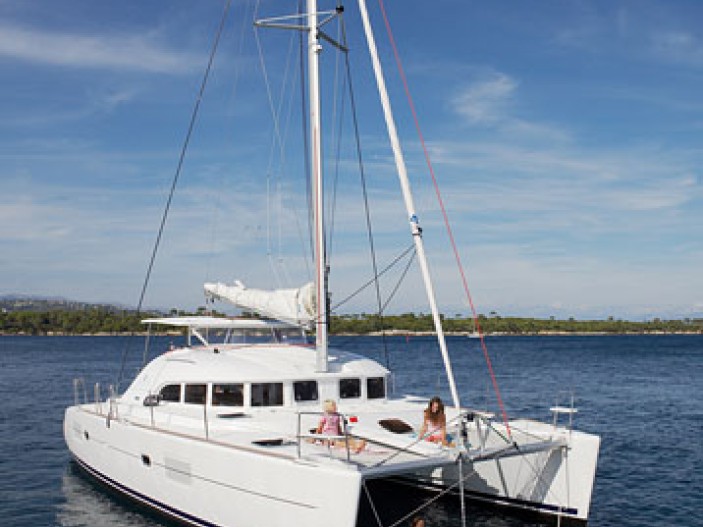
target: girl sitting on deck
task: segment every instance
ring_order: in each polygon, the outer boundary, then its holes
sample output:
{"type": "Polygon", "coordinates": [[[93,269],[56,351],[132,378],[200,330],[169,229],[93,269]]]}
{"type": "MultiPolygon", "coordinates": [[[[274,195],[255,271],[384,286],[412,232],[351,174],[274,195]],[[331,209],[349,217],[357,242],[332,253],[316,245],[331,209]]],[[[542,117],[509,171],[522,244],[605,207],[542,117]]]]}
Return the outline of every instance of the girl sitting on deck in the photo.
{"type": "MultiPolygon", "coordinates": [[[[315,433],[327,436],[344,436],[345,432],[342,425],[342,417],[337,411],[337,406],[334,400],[329,399],[324,402],[324,413],[320,420],[315,433]]],[[[359,440],[349,437],[346,440],[342,439],[327,439],[323,441],[331,446],[337,446],[344,447],[348,444],[350,449],[355,453],[359,453],[367,445],[365,440],[359,440]]]]}

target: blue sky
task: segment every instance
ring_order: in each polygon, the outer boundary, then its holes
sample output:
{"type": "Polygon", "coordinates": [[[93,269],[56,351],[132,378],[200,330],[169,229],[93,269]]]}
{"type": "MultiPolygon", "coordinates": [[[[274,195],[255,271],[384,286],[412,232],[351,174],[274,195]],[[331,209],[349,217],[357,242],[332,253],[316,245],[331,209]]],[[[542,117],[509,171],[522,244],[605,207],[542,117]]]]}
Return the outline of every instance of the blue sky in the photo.
{"type": "MultiPolygon", "coordinates": [[[[692,1],[453,1],[384,0],[479,312],[508,315],[642,318],[703,316],[703,29],[703,3],[692,1]]],[[[0,1],[0,292],[60,296],[78,300],[135,305],[224,1],[126,0],[118,2],[23,0],[0,1]]],[[[240,279],[252,287],[296,286],[308,280],[306,199],[300,154],[297,65],[294,33],[260,29],[261,60],[251,24],[255,3],[235,0],[187,156],[146,301],[146,306],[191,308],[202,304],[202,281],[240,279]],[[276,142],[267,85],[279,120],[280,143],[276,142]]],[[[364,45],[354,1],[346,11],[361,135],[380,266],[402,252],[411,242],[364,45]]],[[[330,183],[338,169],[331,280],[334,304],[371,275],[348,108],[340,118],[333,111],[336,53],[324,50],[324,123],[345,122],[338,165],[331,154],[325,164],[330,183]]],[[[449,315],[468,312],[433,192],[375,0],[368,0],[401,133],[442,310],[449,315]]],[[[418,272],[413,268],[388,309],[394,312],[427,311],[418,272]]],[[[372,312],[375,300],[369,291],[350,302],[343,310],[372,312]]],[[[259,3],[261,17],[288,13],[283,1],[259,3]]],[[[398,272],[382,283],[385,294],[394,288],[398,272]]],[[[325,137],[325,152],[336,152],[332,133],[325,137]]]]}

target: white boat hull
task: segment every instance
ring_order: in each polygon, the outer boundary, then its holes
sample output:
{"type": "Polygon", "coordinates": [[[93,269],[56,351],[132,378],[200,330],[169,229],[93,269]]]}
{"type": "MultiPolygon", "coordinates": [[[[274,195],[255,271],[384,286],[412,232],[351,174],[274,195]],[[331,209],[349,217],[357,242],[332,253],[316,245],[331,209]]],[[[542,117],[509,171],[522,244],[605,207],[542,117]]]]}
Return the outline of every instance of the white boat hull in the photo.
{"type": "Polygon", "coordinates": [[[162,514],[192,525],[231,527],[255,525],[277,527],[300,525],[311,527],[338,526],[353,527],[356,523],[361,476],[357,471],[337,467],[329,468],[282,456],[264,455],[204,440],[198,441],[179,433],[166,433],[121,420],[109,421],[104,417],[79,407],[71,407],[66,410],[64,433],[69,449],[78,463],[93,476],[113,489],[162,514]]]}
{"type": "MultiPolygon", "coordinates": [[[[511,422],[513,447],[492,430],[488,434],[483,452],[478,448],[470,451],[461,468],[465,497],[471,499],[532,513],[558,518],[560,522],[587,524],[600,443],[599,436],[554,427],[548,424],[532,421],[511,422]]],[[[440,490],[451,488],[453,494],[459,493],[459,463],[439,469],[415,474],[414,485],[422,484],[425,488],[440,490]]],[[[476,445],[479,441],[475,430],[469,430],[471,444],[476,445]]],[[[494,423],[493,427],[504,435],[505,427],[494,423]]]]}
{"type": "MultiPolygon", "coordinates": [[[[294,447],[266,451],[204,437],[203,432],[153,427],[143,420],[107,418],[107,413],[95,412],[92,404],[67,408],[64,432],[69,449],[79,464],[94,477],[115,490],[160,513],[193,525],[232,527],[240,525],[277,526],[303,524],[307,526],[327,526],[331,517],[338,526],[356,526],[363,480],[400,481],[431,491],[450,489],[449,496],[459,493],[459,464],[451,457],[422,469],[414,468],[397,458],[377,466],[377,462],[387,456],[368,459],[381,447],[373,446],[349,464],[341,452],[337,453],[338,459],[317,463],[314,456],[297,457],[294,447]]],[[[511,422],[513,444],[506,442],[506,428],[491,422],[491,428],[470,423],[468,431],[471,446],[461,464],[465,498],[578,523],[587,522],[600,439],[596,436],[533,421],[511,422]]],[[[408,437],[396,435],[399,449],[408,444],[408,437]]],[[[427,453],[435,448],[418,444],[427,453]]]]}

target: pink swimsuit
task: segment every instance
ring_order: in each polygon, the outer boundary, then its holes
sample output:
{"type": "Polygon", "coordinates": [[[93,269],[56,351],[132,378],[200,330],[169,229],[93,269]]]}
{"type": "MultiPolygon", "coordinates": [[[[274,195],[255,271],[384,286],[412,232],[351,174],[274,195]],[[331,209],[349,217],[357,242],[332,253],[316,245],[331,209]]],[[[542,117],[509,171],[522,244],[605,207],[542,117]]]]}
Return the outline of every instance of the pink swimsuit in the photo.
{"type": "Polygon", "coordinates": [[[341,435],[340,420],[340,416],[336,414],[325,414],[321,419],[322,428],[320,433],[324,435],[336,436],[341,435]]]}

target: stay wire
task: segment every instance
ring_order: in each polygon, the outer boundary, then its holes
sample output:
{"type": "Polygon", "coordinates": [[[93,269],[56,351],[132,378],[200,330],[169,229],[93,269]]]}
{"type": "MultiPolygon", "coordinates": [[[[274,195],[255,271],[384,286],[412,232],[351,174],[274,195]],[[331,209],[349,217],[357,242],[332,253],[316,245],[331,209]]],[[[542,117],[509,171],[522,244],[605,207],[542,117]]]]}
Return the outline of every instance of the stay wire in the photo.
{"type": "MultiPolygon", "coordinates": [[[[410,263],[414,260],[415,254],[414,250],[416,245],[412,244],[383,269],[381,271],[378,276],[379,278],[392,268],[409,253],[412,253],[411,257],[401,277],[401,282],[410,266],[410,263]]],[[[331,308],[331,313],[334,313],[336,309],[340,307],[360,293],[374,282],[373,278],[365,283],[347,297],[331,308]]],[[[337,343],[336,345],[340,347],[345,346],[348,341],[344,340],[337,343]]],[[[354,338],[350,337],[349,343],[354,338]]]]}
{"type": "Polygon", "coordinates": [[[345,304],[369,286],[376,281],[399,262],[403,258],[409,253],[415,249],[415,245],[413,243],[399,255],[395,258],[383,269],[379,272],[377,276],[369,280],[362,285],[349,295],[332,307],[332,312],[345,304]]]}
{"type": "MultiPolygon", "coordinates": [[[[338,190],[342,140],[344,128],[343,127],[345,102],[346,100],[346,83],[342,84],[341,96],[336,94],[339,87],[339,53],[337,53],[335,63],[335,94],[333,98],[333,115],[331,122],[337,122],[336,133],[334,140],[335,146],[335,160],[331,202],[328,213],[329,219],[327,250],[327,265],[331,268],[332,264],[333,244],[335,228],[336,208],[338,190]],[[337,106],[339,106],[339,115],[338,119],[334,117],[337,113],[337,106]]],[[[340,35],[343,20],[341,16],[338,19],[338,40],[341,40],[340,35]]]]}
{"type": "Polygon", "coordinates": [[[382,312],[385,312],[387,307],[395,296],[406,276],[417,254],[413,252],[407,263],[405,268],[402,273],[394,288],[388,296],[387,300],[382,307],[382,312]]]}
{"type": "MultiPolygon", "coordinates": [[[[345,63],[352,119],[354,131],[356,151],[362,188],[368,239],[372,260],[376,297],[378,309],[379,322],[383,345],[385,364],[387,368],[390,368],[390,363],[385,329],[385,325],[383,319],[383,302],[381,296],[377,259],[375,249],[371,218],[370,214],[365,172],[362,153],[358,121],[358,117],[348,53],[345,53],[345,63]]],[[[347,38],[343,18],[340,16],[342,23],[341,29],[343,44],[347,48],[347,38]]]]}
{"type": "MultiPolygon", "coordinates": [[[[227,0],[223,12],[200,87],[198,94],[191,116],[187,131],[181,150],[179,158],[162,218],[141,291],[137,307],[136,314],[141,313],[143,303],[152,272],[175,191],[182,169],[185,157],[196,122],[203,96],[225,24],[232,0],[227,0]]],[[[121,364],[116,383],[116,389],[119,394],[119,386],[122,380],[130,345],[131,337],[125,346],[122,356],[121,364]]]]}
{"type": "MultiPolygon", "coordinates": [[[[271,237],[271,175],[273,171],[274,159],[277,149],[282,167],[284,163],[284,143],[281,128],[281,114],[283,110],[283,95],[287,81],[290,63],[290,52],[288,55],[281,85],[281,94],[278,105],[275,104],[265,59],[258,30],[255,25],[254,35],[258,53],[259,62],[264,82],[266,94],[274,128],[270,147],[268,164],[266,173],[267,187],[267,244],[266,255],[273,277],[280,288],[283,284],[273,256],[271,237]]],[[[280,207],[277,206],[277,217],[280,218],[280,207]]],[[[292,47],[293,40],[291,36],[289,52],[292,47]]]]}
{"type": "MultiPolygon", "coordinates": [[[[215,200],[215,206],[212,207],[212,226],[210,232],[210,236],[208,254],[205,267],[203,282],[209,282],[211,276],[210,272],[215,253],[215,247],[218,239],[223,209],[226,172],[222,170],[217,187],[222,191],[217,193],[215,200]]],[[[253,17],[253,3],[248,0],[242,10],[247,14],[241,17],[241,23],[239,29],[239,39],[237,43],[237,56],[243,56],[247,33],[246,29],[248,21],[253,17]]],[[[233,101],[238,100],[237,95],[239,89],[241,76],[243,68],[237,64],[234,69],[234,77],[228,100],[233,101]]],[[[234,135],[230,135],[229,141],[234,142],[234,135]]],[[[229,130],[231,134],[235,130],[229,130]]]]}

